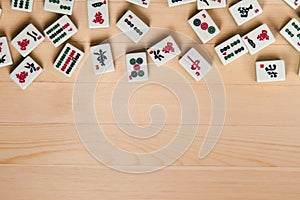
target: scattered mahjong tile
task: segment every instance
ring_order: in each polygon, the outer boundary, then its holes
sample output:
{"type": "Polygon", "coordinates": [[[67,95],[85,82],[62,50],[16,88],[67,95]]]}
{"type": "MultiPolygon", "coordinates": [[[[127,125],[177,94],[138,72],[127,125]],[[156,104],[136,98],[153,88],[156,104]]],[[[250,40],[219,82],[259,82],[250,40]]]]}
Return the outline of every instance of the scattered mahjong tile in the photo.
{"type": "Polygon", "coordinates": [[[44,5],[44,10],[56,13],[70,15],[72,14],[72,12],[74,4],[74,0],[45,0],[44,5]]]}
{"type": "Polygon", "coordinates": [[[299,6],[300,4],[300,0],[284,0],[290,7],[296,10],[299,6]]]}
{"type": "Polygon", "coordinates": [[[129,2],[142,7],[144,8],[148,8],[150,4],[150,0],[126,0],[129,2]]]}
{"type": "Polygon", "coordinates": [[[300,49],[300,23],[296,18],[292,18],[281,30],[280,33],[299,53],[300,49]]]}
{"type": "Polygon", "coordinates": [[[190,3],[196,2],[196,0],[168,0],[168,5],[169,7],[173,7],[182,5],[190,3]]]}
{"type": "Polygon", "coordinates": [[[149,30],[149,27],[139,18],[135,15],[132,11],[128,10],[117,23],[117,27],[130,38],[133,42],[137,43],[146,35],[149,30]]]}
{"type": "Polygon", "coordinates": [[[201,41],[204,43],[208,42],[210,40],[216,36],[220,33],[220,31],[218,27],[210,16],[205,10],[202,10],[199,12],[188,21],[190,25],[201,41]]]}
{"type": "Polygon", "coordinates": [[[108,0],[89,0],[87,1],[88,15],[88,20],[89,28],[108,28],[109,26],[109,15],[108,4],[108,0]]]}
{"type": "Polygon", "coordinates": [[[248,49],[250,54],[253,55],[258,52],[265,48],[274,42],[275,42],[275,38],[268,26],[265,24],[264,24],[260,26],[251,31],[244,36],[243,35],[243,40],[246,45],[248,49]]]}
{"type": "Polygon", "coordinates": [[[5,37],[0,37],[0,67],[8,66],[9,65],[13,64],[13,63],[9,47],[7,42],[7,38],[5,37]]]}
{"type": "Polygon", "coordinates": [[[33,0],[12,0],[11,7],[14,10],[29,12],[32,12],[33,4],[33,0]]]}
{"type": "Polygon", "coordinates": [[[197,6],[198,10],[207,9],[224,8],[226,7],[226,0],[197,0],[197,6]]]}
{"type": "Polygon", "coordinates": [[[225,65],[226,65],[249,52],[248,51],[248,50],[240,35],[238,34],[220,44],[215,47],[215,50],[220,59],[224,66],[225,65]]]}
{"type": "Polygon", "coordinates": [[[257,0],[242,0],[230,7],[229,10],[231,14],[238,26],[239,26],[249,21],[254,18],[263,13],[263,11],[260,5],[257,0]]]}
{"type": "Polygon", "coordinates": [[[84,53],[80,50],[68,43],[64,46],[64,47],[59,55],[56,60],[53,67],[65,75],[69,77],[71,77],[74,72],[79,64],[84,55],[84,53]]]}
{"type": "Polygon", "coordinates": [[[169,61],[174,58],[181,53],[181,51],[175,41],[172,36],[169,36],[167,37],[161,41],[149,48],[147,51],[149,55],[157,67],[159,67],[163,65],[169,61]]]}
{"type": "Polygon", "coordinates": [[[39,31],[33,24],[30,24],[22,30],[11,42],[11,43],[22,56],[25,57],[31,53],[44,39],[44,37],[39,31]]]}
{"type": "Polygon", "coordinates": [[[211,69],[211,66],[207,61],[196,49],[192,48],[179,60],[179,62],[186,71],[197,81],[201,80],[211,69]]]}
{"type": "Polygon", "coordinates": [[[285,62],[282,60],[272,60],[270,61],[262,61],[256,62],[256,70],[257,82],[270,82],[283,81],[286,79],[285,68],[285,62]]]}
{"type": "Polygon", "coordinates": [[[30,56],[28,56],[18,65],[16,69],[11,72],[10,77],[20,88],[24,90],[41,74],[43,70],[41,66],[36,63],[30,56]]]}
{"type": "Polygon", "coordinates": [[[114,70],[114,62],[112,54],[111,47],[109,43],[105,43],[107,44],[101,44],[96,46],[92,46],[90,49],[91,56],[92,60],[93,68],[96,75],[115,71],[114,70]]]}
{"type": "Polygon", "coordinates": [[[46,36],[51,42],[55,47],[57,47],[66,41],[71,37],[78,31],[76,27],[67,15],[65,15],[63,16],[51,25],[46,29],[45,28],[44,32],[46,36]]]}
{"type": "Polygon", "coordinates": [[[140,52],[142,53],[134,53],[126,54],[126,63],[128,78],[128,82],[134,82],[147,81],[148,79],[148,72],[147,57],[145,52],[140,52]]]}

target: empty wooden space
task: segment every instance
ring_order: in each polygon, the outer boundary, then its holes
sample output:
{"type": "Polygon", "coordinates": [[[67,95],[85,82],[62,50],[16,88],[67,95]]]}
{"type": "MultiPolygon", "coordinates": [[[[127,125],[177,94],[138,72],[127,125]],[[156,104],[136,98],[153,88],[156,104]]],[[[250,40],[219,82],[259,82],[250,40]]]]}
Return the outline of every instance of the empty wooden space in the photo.
{"type": "MultiPolygon", "coordinates": [[[[110,0],[110,20],[111,25],[109,29],[88,29],[86,1],[76,0],[74,10],[71,18],[80,31],[68,41],[86,53],[85,58],[73,76],[68,78],[55,70],[52,65],[63,46],[56,48],[47,39],[30,54],[45,70],[24,92],[9,79],[9,74],[23,59],[10,44],[14,65],[0,69],[0,199],[6,200],[65,199],[79,200],[88,199],[118,200],[122,199],[185,200],[196,199],[222,200],[226,199],[265,200],[300,199],[300,79],[298,75],[299,53],[279,34],[279,30],[293,17],[299,19],[300,11],[292,9],[281,0],[259,0],[265,13],[238,28],[228,11],[227,7],[238,1],[229,0],[226,9],[214,9],[208,11],[221,30],[221,34],[206,44],[202,44],[189,26],[187,20],[197,12],[195,3],[168,9],[167,0],[151,0],[150,8],[146,9],[128,3],[124,0],[110,0]],[[211,98],[205,81],[195,82],[178,63],[178,58],[172,60],[166,66],[185,77],[197,97],[200,118],[196,137],[189,149],[176,161],[170,166],[159,171],[143,174],[129,174],[110,169],[96,160],[86,149],[79,138],[74,121],[72,108],[74,83],[81,68],[86,67],[90,47],[121,33],[115,25],[117,21],[129,8],[152,27],[166,29],[163,35],[168,35],[167,30],[172,30],[195,41],[208,52],[216,69],[222,78],[226,94],[226,117],[221,137],[212,152],[203,159],[199,159],[199,151],[208,129],[212,126],[222,126],[222,124],[211,124],[212,111],[211,98]],[[238,33],[242,35],[263,23],[268,24],[276,38],[276,42],[253,56],[248,54],[224,67],[220,62],[214,50],[215,45],[238,33]],[[286,61],[286,70],[287,80],[283,82],[261,84],[255,81],[255,61],[266,59],[282,59],[286,61]]],[[[95,94],[95,109],[97,118],[103,131],[113,144],[129,152],[145,153],[154,151],[169,143],[182,125],[192,129],[195,124],[181,124],[180,103],[173,92],[167,88],[150,82],[136,92],[131,99],[119,98],[119,104],[129,104],[129,111],[134,124],[125,120],[116,122],[112,111],[111,102],[115,87],[126,72],[124,53],[115,63],[116,71],[102,76],[95,94]],[[124,134],[117,125],[134,126],[146,126],[153,123],[148,111],[155,104],[163,105],[166,115],[166,120],[160,134],[148,139],[138,139],[124,134]]],[[[44,11],[42,0],[35,0],[32,14],[9,9],[12,1],[0,0],[0,6],[3,10],[0,22],[0,36],[6,35],[9,41],[29,23],[33,23],[41,32],[61,15],[44,11]]],[[[163,37],[149,37],[139,45],[147,47],[163,37]]],[[[125,40],[114,43],[115,49],[134,45],[125,40]]],[[[190,44],[188,40],[183,39],[178,42],[180,47],[188,48],[190,44]]],[[[180,82],[175,82],[176,87],[184,89],[180,82]]],[[[153,65],[149,69],[150,75],[155,70],[153,65]]],[[[161,127],[160,123],[155,124],[155,119],[152,127],[161,127]]]]}

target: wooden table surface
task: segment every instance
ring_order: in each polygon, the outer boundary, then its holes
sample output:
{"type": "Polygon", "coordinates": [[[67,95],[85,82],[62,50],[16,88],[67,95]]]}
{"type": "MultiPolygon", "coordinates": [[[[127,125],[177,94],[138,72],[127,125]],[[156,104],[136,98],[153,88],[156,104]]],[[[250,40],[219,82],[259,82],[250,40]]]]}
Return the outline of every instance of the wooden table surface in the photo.
{"type": "MultiPolygon", "coordinates": [[[[90,45],[98,43],[121,32],[115,25],[117,21],[127,9],[131,9],[151,26],[174,30],[197,41],[210,55],[223,80],[226,96],[226,118],[221,137],[214,149],[205,159],[199,159],[199,150],[210,125],[211,110],[210,97],[204,81],[196,82],[177,64],[177,59],[173,59],[167,66],[180,73],[188,80],[197,97],[201,115],[198,132],[193,143],[183,156],[170,166],[160,171],[138,175],[125,173],[113,170],[98,162],[85,148],[78,136],[73,118],[72,99],[74,84],[78,71],[69,79],[55,70],[52,65],[62,46],[56,48],[46,39],[31,55],[45,70],[28,89],[22,91],[9,79],[9,73],[23,59],[10,44],[14,65],[0,69],[0,199],[7,200],[64,199],[80,200],[85,199],[153,199],[157,200],[192,199],[242,199],[265,200],[300,199],[300,78],[298,74],[299,54],[278,32],[293,16],[299,20],[299,10],[293,10],[281,0],[259,0],[265,13],[240,27],[236,26],[227,9],[216,9],[208,11],[221,30],[221,34],[203,46],[186,21],[197,12],[195,3],[169,9],[165,0],[151,0],[150,8],[146,9],[128,3],[123,0],[110,0],[111,25],[109,29],[101,29],[89,30],[87,26],[87,16],[86,1],[76,0],[72,18],[80,31],[69,41],[85,51],[87,60],[90,45]],[[221,65],[213,47],[236,33],[243,35],[262,23],[268,24],[276,38],[276,42],[254,56],[246,55],[225,67],[221,65]],[[255,81],[255,61],[265,59],[282,59],[286,61],[286,70],[287,80],[283,82],[260,84],[255,81]]],[[[162,104],[168,114],[165,125],[160,134],[148,140],[142,140],[130,137],[122,133],[115,123],[110,106],[112,92],[115,85],[125,72],[124,55],[116,63],[116,72],[103,75],[100,83],[102,87],[96,91],[96,112],[104,132],[115,145],[128,151],[143,153],[153,151],[167,144],[174,136],[180,124],[180,105],[172,93],[159,85],[150,84],[138,91],[130,100],[130,113],[133,120],[140,125],[151,123],[147,110],[154,104],[162,104]]],[[[43,0],[35,0],[32,14],[9,9],[11,1],[1,0],[0,5],[3,11],[0,21],[0,35],[6,35],[9,41],[29,23],[33,23],[41,31],[59,18],[58,14],[43,11],[43,0]]],[[[234,4],[236,0],[228,0],[227,6],[234,4]]],[[[150,44],[159,39],[151,38],[150,44]]],[[[184,45],[184,40],[179,45],[184,45]]]]}

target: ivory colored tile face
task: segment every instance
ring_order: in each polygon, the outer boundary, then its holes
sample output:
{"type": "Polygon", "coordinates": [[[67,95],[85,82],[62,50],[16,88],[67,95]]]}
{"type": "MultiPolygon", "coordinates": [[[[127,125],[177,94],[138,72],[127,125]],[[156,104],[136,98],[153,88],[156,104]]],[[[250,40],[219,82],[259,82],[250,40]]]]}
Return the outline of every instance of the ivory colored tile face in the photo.
{"type": "Polygon", "coordinates": [[[196,2],[196,0],[168,0],[168,3],[169,7],[173,7],[182,5],[190,3],[196,2]]]}
{"type": "Polygon", "coordinates": [[[61,14],[72,15],[72,12],[74,4],[74,0],[45,0],[44,5],[44,10],[52,12],[61,14]]]}
{"type": "Polygon", "coordinates": [[[7,42],[7,38],[5,37],[0,37],[0,67],[9,66],[7,65],[12,65],[13,63],[9,47],[7,42]]]}
{"type": "Polygon", "coordinates": [[[186,71],[197,81],[201,80],[211,69],[211,66],[196,49],[192,48],[179,60],[179,62],[186,71]]]}
{"type": "Polygon", "coordinates": [[[25,57],[31,53],[39,44],[41,44],[44,39],[44,37],[39,31],[33,24],[30,24],[20,32],[11,42],[11,43],[18,52],[24,57],[25,57]]]}
{"type": "Polygon", "coordinates": [[[249,21],[254,18],[263,13],[263,11],[260,5],[257,0],[242,0],[237,3],[229,8],[229,10],[231,14],[235,21],[239,26],[249,21]]]}
{"type": "Polygon", "coordinates": [[[74,72],[75,71],[84,55],[84,53],[80,50],[68,43],[67,43],[57,58],[54,64],[54,68],[56,69],[63,74],[69,77],[71,77],[74,72]]]}
{"type": "Polygon", "coordinates": [[[11,7],[11,9],[15,10],[28,12],[32,12],[33,4],[33,0],[12,0],[11,7]]]}
{"type": "Polygon", "coordinates": [[[149,55],[157,67],[159,67],[163,65],[180,54],[181,52],[181,51],[175,41],[172,36],[169,36],[167,37],[161,41],[149,48],[147,51],[149,55]]]}
{"type": "Polygon", "coordinates": [[[65,15],[63,16],[51,25],[46,29],[45,28],[44,32],[46,36],[51,42],[55,47],[57,47],[66,41],[75,34],[76,34],[78,30],[67,15],[65,15]]]}
{"type": "Polygon", "coordinates": [[[128,0],[126,1],[142,7],[144,8],[148,8],[150,4],[150,0],[128,0]]]}
{"type": "Polygon", "coordinates": [[[297,19],[293,18],[281,29],[280,34],[296,49],[299,53],[300,49],[300,23],[297,19]]]}
{"type": "Polygon", "coordinates": [[[126,62],[128,77],[128,82],[134,82],[147,81],[148,79],[148,72],[147,57],[145,52],[140,52],[142,53],[136,53],[126,54],[126,62]]]}
{"type": "Polygon", "coordinates": [[[253,55],[258,52],[265,48],[274,42],[275,42],[275,38],[272,33],[268,26],[265,24],[262,25],[251,31],[244,36],[243,35],[243,40],[247,47],[251,55],[253,55]]]}
{"type": "Polygon", "coordinates": [[[131,11],[129,9],[118,22],[117,25],[118,28],[130,38],[133,42],[137,43],[146,35],[149,30],[149,27],[140,19],[131,11]]]}
{"type": "Polygon", "coordinates": [[[114,62],[110,44],[108,43],[106,44],[102,44],[95,46],[91,47],[90,50],[92,61],[94,71],[96,75],[115,71],[114,70],[114,62]]]}
{"type": "Polygon", "coordinates": [[[282,60],[273,60],[271,61],[264,61],[256,62],[256,70],[257,82],[270,82],[283,81],[286,79],[285,70],[285,62],[282,60]]]}
{"type": "Polygon", "coordinates": [[[10,77],[20,88],[24,90],[40,75],[43,70],[32,58],[28,56],[24,59],[10,75],[10,77]]]}
{"type": "Polygon", "coordinates": [[[220,44],[215,47],[215,50],[220,59],[224,66],[244,55],[249,52],[248,51],[248,50],[240,35],[238,34],[220,44]]]}
{"type": "Polygon", "coordinates": [[[109,15],[108,4],[108,0],[104,0],[100,1],[98,0],[89,0],[87,1],[88,15],[88,22],[89,28],[108,28],[110,24],[109,21],[109,15]]]}
{"type": "Polygon", "coordinates": [[[197,6],[198,10],[207,9],[224,8],[226,7],[226,0],[197,0],[197,6]]]}
{"type": "Polygon", "coordinates": [[[219,28],[217,26],[213,20],[205,10],[202,10],[194,16],[188,21],[190,25],[196,34],[203,43],[205,43],[207,42],[219,34],[220,32],[219,28]]]}
{"type": "Polygon", "coordinates": [[[284,0],[290,7],[296,10],[299,6],[300,4],[300,0],[284,0]]]}

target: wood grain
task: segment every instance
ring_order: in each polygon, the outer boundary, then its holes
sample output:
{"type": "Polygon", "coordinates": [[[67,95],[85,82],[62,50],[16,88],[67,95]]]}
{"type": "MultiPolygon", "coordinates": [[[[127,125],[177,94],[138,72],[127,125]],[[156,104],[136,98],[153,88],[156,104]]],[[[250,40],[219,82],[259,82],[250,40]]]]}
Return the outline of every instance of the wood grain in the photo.
{"type": "MultiPolygon", "coordinates": [[[[86,0],[76,0],[72,19],[79,29],[78,33],[68,41],[86,52],[86,56],[72,78],[64,77],[51,66],[63,46],[56,48],[46,39],[31,55],[45,70],[26,91],[22,91],[9,79],[9,74],[23,59],[10,44],[14,65],[0,69],[0,187],[1,199],[11,200],[60,199],[158,199],[211,199],[222,200],[227,199],[266,200],[299,199],[300,175],[300,79],[298,75],[299,55],[284,39],[278,32],[291,17],[299,18],[299,9],[294,11],[281,0],[259,0],[264,10],[264,14],[237,28],[227,9],[216,9],[208,11],[223,32],[206,44],[201,44],[186,21],[197,12],[195,3],[169,9],[166,0],[151,0],[150,8],[144,9],[121,0],[110,0],[111,27],[107,29],[88,30],[87,25],[86,0]],[[221,137],[213,151],[204,159],[200,160],[198,156],[201,145],[210,126],[223,126],[211,121],[212,111],[211,97],[205,81],[195,82],[179,65],[176,58],[169,62],[167,67],[182,75],[194,91],[198,101],[200,119],[196,138],[186,153],[169,167],[157,172],[138,175],[122,173],[109,169],[96,160],[84,147],[79,138],[74,121],[72,108],[73,88],[80,70],[87,67],[89,47],[110,38],[115,53],[130,49],[134,46],[126,40],[121,40],[116,37],[120,32],[114,24],[127,9],[131,9],[153,28],[172,30],[183,36],[177,39],[182,50],[187,50],[193,40],[206,50],[215,68],[219,71],[226,93],[226,118],[221,137]],[[254,56],[246,55],[225,67],[221,65],[212,47],[237,33],[244,34],[262,23],[267,23],[276,37],[276,42],[254,56]],[[255,61],[265,59],[282,59],[286,61],[287,80],[283,82],[260,84],[255,82],[255,61]]],[[[180,103],[172,91],[157,84],[150,84],[137,91],[130,100],[120,97],[119,103],[129,103],[129,110],[133,121],[115,121],[111,106],[114,89],[125,72],[124,54],[115,61],[116,71],[102,76],[95,94],[95,112],[103,131],[113,144],[127,151],[142,153],[154,151],[164,146],[174,138],[181,124],[192,129],[193,123],[182,124],[181,119],[180,103]],[[136,139],[127,135],[119,129],[118,125],[131,127],[136,125],[145,126],[151,123],[150,108],[155,104],[161,104],[166,110],[166,122],[160,134],[147,140],[136,139]]],[[[44,11],[42,0],[35,0],[32,13],[19,12],[10,9],[11,0],[1,0],[0,5],[3,11],[0,21],[0,35],[6,35],[10,40],[29,23],[33,23],[41,31],[57,19],[60,15],[44,11]]],[[[138,46],[142,49],[147,48],[163,36],[159,35],[148,35],[138,46]]],[[[185,89],[180,82],[174,82],[175,87],[185,89]]],[[[228,0],[227,6],[234,4],[237,0],[228,0]]],[[[161,123],[153,123],[154,128],[159,127],[161,123]]],[[[122,82],[124,89],[130,84],[122,82]]],[[[83,84],[91,85],[93,81],[88,81],[83,84]]],[[[153,70],[150,66],[150,75],[153,70]]]]}

